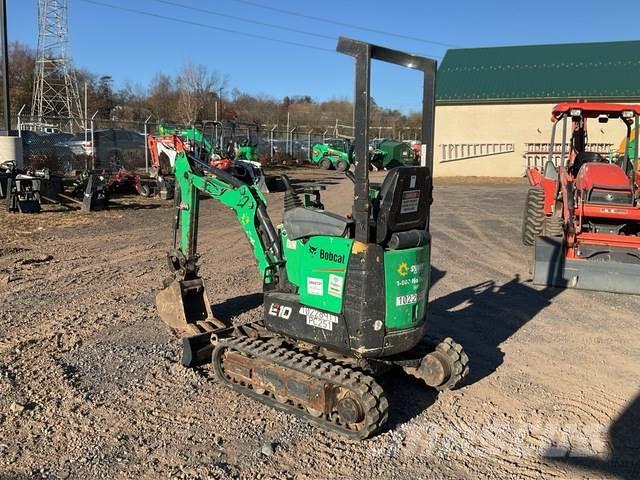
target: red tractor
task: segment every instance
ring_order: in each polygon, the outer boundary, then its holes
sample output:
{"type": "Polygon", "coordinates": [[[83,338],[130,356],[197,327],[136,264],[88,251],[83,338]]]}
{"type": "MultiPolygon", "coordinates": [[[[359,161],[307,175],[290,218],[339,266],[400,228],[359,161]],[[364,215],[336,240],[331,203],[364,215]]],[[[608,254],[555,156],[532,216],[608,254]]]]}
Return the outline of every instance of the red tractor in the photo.
{"type": "Polygon", "coordinates": [[[638,148],[630,159],[629,146],[634,139],[637,146],[640,117],[640,105],[628,105],[578,102],[557,104],[553,109],[552,120],[553,124],[548,159],[543,169],[529,168],[527,174],[531,187],[528,192],[525,207],[522,236],[524,245],[535,245],[533,280],[535,284],[625,293],[640,293],[640,210],[638,190],[640,179],[638,172],[638,148]],[[587,119],[597,120],[600,124],[619,119],[626,128],[626,147],[623,154],[615,158],[611,154],[589,151],[587,139],[587,119]],[[561,152],[557,166],[553,159],[558,124],[562,130],[561,152]]]}

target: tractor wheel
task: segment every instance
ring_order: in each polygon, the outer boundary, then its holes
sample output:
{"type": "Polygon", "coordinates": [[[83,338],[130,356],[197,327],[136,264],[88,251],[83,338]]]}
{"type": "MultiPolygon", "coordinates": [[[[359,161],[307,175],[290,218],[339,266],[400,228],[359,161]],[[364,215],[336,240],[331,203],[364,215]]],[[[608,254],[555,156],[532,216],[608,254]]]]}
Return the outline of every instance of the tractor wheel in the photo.
{"type": "Polygon", "coordinates": [[[150,197],[151,195],[151,189],[149,185],[145,184],[141,185],[139,190],[139,194],[144,197],[150,197]]]}
{"type": "Polygon", "coordinates": [[[544,234],[547,236],[553,236],[560,237],[564,236],[564,223],[562,218],[554,215],[552,216],[546,216],[544,223],[544,234]]]}
{"type": "Polygon", "coordinates": [[[349,165],[346,161],[342,160],[339,160],[336,165],[336,169],[341,172],[345,172],[346,171],[349,169],[349,165]]]}
{"type": "Polygon", "coordinates": [[[536,237],[542,234],[545,222],[544,205],[544,193],[541,189],[533,187],[528,190],[527,195],[523,219],[522,234],[522,240],[524,245],[529,246],[533,245],[536,237]]]}
{"type": "Polygon", "coordinates": [[[332,166],[332,165],[331,161],[327,158],[323,158],[319,163],[320,168],[327,170],[330,170],[332,166]]]}

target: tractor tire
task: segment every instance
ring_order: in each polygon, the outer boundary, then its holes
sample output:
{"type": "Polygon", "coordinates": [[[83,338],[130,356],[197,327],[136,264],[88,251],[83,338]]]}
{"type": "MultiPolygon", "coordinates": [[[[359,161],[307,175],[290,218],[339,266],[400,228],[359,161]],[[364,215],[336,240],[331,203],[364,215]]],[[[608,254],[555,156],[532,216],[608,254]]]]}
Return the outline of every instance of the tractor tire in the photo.
{"type": "Polygon", "coordinates": [[[325,170],[329,170],[332,168],[332,164],[330,160],[328,158],[324,158],[320,160],[319,164],[320,168],[324,169],[325,170]]]}
{"type": "Polygon", "coordinates": [[[543,233],[545,223],[544,204],[544,193],[541,189],[533,187],[528,190],[526,200],[523,219],[522,234],[522,240],[524,245],[531,246],[535,243],[535,238],[543,233]]]}
{"type": "Polygon", "coordinates": [[[346,161],[342,160],[339,160],[336,165],[336,170],[343,172],[347,171],[349,169],[349,165],[346,161]]]}
{"type": "Polygon", "coordinates": [[[144,184],[142,185],[141,185],[139,190],[139,194],[144,197],[150,197],[151,195],[151,189],[149,185],[144,184]]]}
{"type": "Polygon", "coordinates": [[[562,218],[554,215],[545,217],[544,226],[544,235],[548,236],[559,237],[564,236],[564,223],[562,218]]]}

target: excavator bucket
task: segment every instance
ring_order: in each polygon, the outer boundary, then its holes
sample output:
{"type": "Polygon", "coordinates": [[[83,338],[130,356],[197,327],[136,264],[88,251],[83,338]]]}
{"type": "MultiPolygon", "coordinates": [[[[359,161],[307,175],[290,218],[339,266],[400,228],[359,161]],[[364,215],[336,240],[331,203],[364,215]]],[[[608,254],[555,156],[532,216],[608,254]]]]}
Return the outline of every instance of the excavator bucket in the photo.
{"type": "Polygon", "coordinates": [[[211,330],[219,326],[224,326],[221,322],[213,317],[203,280],[198,277],[193,279],[180,281],[172,279],[156,296],[156,302],[158,313],[162,321],[172,328],[180,331],[196,333],[211,330]]]}
{"type": "MultiPolygon", "coordinates": [[[[567,288],[571,288],[629,294],[640,294],[640,263],[631,263],[613,260],[604,261],[571,259],[565,257],[562,237],[551,237],[541,236],[536,238],[533,279],[534,284],[567,288]]],[[[628,259],[638,261],[634,256],[628,259]]]]}
{"type": "Polygon", "coordinates": [[[166,285],[156,296],[156,304],[158,313],[162,321],[172,328],[189,334],[183,337],[183,348],[182,365],[189,367],[193,367],[207,363],[211,360],[213,349],[211,338],[212,333],[218,329],[225,328],[225,324],[213,316],[203,280],[198,277],[193,279],[180,281],[172,279],[166,285]]]}

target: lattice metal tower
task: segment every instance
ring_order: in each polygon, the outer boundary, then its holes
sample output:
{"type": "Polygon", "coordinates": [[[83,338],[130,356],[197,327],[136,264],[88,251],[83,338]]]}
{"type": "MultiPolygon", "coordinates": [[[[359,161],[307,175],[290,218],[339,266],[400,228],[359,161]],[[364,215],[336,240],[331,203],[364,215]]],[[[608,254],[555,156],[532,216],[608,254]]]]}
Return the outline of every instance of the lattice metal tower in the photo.
{"type": "Polygon", "coordinates": [[[38,12],[39,30],[35,77],[32,108],[31,113],[40,123],[50,121],[51,117],[68,118],[69,124],[84,127],[84,122],[75,73],[71,66],[71,62],[68,56],[68,0],[38,0],[38,12]]]}

